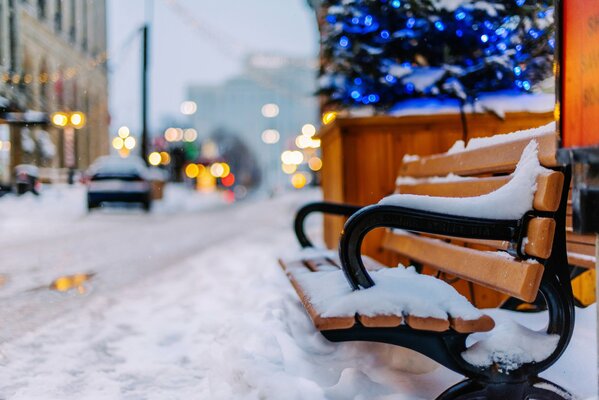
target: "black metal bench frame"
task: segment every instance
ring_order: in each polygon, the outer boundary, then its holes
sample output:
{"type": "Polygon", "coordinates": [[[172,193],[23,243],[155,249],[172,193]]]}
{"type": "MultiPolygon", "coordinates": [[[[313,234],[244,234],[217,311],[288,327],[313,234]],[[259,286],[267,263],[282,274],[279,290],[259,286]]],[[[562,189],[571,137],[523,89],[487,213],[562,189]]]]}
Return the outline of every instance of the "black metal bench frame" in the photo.
{"type": "Polygon", "coordinates": [[[538,377],[539,373],[550,367],[564,352],[572,336],[574,325],[574,304],[567,259],[565,229],[566,209],[571,172],[569,168],[559,169],[565,176],[560,205],[556,212],[543,212],[531,211],[518,220],[500,220],[462,217],[387,205],[373,205],[362,208],[350,205],[321,202],[311,203],[301,208],[297,213],[294,226],[296,235],[302,247],[313,247],[304,230],[304,221],[310,213],[319,212],[349,217],[340,238],[339,251],[341,266],[350,285],[354,290],[366,289],[374,284],[363,264],[361,256],[361,244],[367,233],[376,228],[395,228],[413,232],[448,235],[458,237],[510,241],[510,252],[521,258],[529,258],[521,252],[523,238],[526,234],[527,224],[531,217],[548,217],[556,220],[556,227],[551,255],[547,260],[535,259],[544,265],[544,272],[536,302],[545,302],[549,316],[547,333],[559,335],[558,345],[552,354],[541,362],[524,364],[518,369],[504,373],[495,366],[480,368],[467,363],[460,355],[466,348],[466,338],[470,335],[450,330],[442,333],[412,329],[405,325],[392,328],[374,328],[362,326],[356,318],[356,325],[348,329],[321,331],[324,337],[333,342],[352,341],[372,341],[402,346],[414,350],[467,377],[467,379],[446,390],[438,399],[536,399],[541,400],[570,399],[567,390],[538,377]]]}

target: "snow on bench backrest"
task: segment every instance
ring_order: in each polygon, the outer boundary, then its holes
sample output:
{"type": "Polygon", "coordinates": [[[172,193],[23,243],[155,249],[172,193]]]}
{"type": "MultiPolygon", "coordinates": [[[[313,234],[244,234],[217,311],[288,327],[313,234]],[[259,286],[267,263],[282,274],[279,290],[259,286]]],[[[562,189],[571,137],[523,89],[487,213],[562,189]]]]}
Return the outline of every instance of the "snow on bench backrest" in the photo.
{"type": "Polygon", "coordinates": [[[471,139],[467,146],[459,145],[452,147],[451,151],[441,154],[418,158],[411,157],[404,160],[400,169],[399,175],[404,176],[418,178],[440,176],[445,176],[451,173],[458,175],[472,175],[488,173],[505,172],[513,171],[524,149],[532,139],[536,140],[538,144],[538,157],[542,166],[553,167],[557,165],[556,156],[558,135],[555,130],[555,124],[551,123],[542,127],[508,134],[496,135],[491,137],[471,139]]]}

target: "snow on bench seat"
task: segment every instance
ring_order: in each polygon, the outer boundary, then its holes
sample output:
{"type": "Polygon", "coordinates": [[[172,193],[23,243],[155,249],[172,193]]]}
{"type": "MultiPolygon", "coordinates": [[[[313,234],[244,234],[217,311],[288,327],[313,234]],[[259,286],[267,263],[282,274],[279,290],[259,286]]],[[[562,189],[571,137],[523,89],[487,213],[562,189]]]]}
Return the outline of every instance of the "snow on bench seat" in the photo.
{"type": "Polygon", "coordinates": [[[451,329],[465,333],[490,331],[494,326],[494,321],[472,305],[450,285],[431,276],[418,274],[413,267],[385,268],[372,259],[365,258],[364,262],[376,285],[368,289],[353,291],[347,283],[337,257],[332,251],[324,255],[312,253],[303,259],[293,259],[280,262],[317,329],[322,330],[347,329],[352,327],[358,322],[367,327],[396,327],[404,323],[414,329],[442,332],[451,329]]]}

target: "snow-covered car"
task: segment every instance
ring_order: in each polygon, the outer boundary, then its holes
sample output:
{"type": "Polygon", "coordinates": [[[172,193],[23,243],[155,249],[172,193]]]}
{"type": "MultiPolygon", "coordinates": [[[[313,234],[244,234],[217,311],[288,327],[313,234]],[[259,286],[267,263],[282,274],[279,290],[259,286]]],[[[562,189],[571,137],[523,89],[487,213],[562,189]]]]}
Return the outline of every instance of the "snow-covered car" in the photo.
{"type": "Polygon", "coordinates": [[[151,209],[152,197],[151,184],[148,170],[142,160],[138,158],[103,157],[92,164],[86,173],[87,179],[87,195],[88,209],[91,210],[100,206],[104,203],[138,203],[147,211],[151,209]]]}

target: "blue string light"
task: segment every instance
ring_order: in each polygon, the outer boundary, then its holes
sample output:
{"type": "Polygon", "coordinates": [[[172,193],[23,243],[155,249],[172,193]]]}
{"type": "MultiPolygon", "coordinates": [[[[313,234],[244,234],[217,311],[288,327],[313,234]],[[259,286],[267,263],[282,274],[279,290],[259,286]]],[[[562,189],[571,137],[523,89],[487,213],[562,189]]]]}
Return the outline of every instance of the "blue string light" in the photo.
{"type": "Polygon", "coordinates": [[[481,91],[510,89],[532,91],[536,83],[550,74],[551,61],[548,57],[555,46],[552,28],[548,25],[553,14],[552,2],[548,0],[537,1],[515,0],[503,7],[483,8],[473,8],[473,0],[456,0],[457,6],[453,11],[421,9],[400,0],[328,0],[331,10],[323,30],[329,34],[323,36],[328,62],[333,66],[328,73],[333,79],[322,82],[333,103],[381,105],[386,108],[391,102],[416,96],[454,96],[446,83],[448,79],[453,79],[463,86],[468,96],[475,96],[481,91]],[[394,68],[405,68],[402,74],[418,73],[424,64],[433,68],[441,68],[445,65],[456,67],[424,89],[398,77],[394,68]],[[547,63],[535,61],[541,58],[548,59],[547,63]],[[345,83],[340,78],[346,76],[345,83]]]}
{"type": "Polygon", "coordinates": [[[522,68],[519,66],[515,66],[513,70],[515,75],[518,76],[520,76],[522,72],[522,68]]]}
{"type": "Polygon", "coordinates": [[[466,13],[463,11],[458,11],[457,13],[456,11],[455,18],[456,20],[460,21],[466,18],[466,13]]]}

